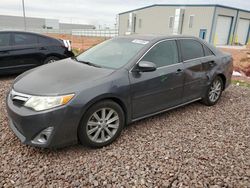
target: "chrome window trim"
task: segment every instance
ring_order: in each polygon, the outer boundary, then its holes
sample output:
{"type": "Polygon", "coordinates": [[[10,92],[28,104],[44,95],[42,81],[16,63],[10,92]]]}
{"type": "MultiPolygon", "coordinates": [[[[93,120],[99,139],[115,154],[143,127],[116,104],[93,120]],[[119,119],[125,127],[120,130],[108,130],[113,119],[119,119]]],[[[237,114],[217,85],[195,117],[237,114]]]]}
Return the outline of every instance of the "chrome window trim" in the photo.
{"type": "MultiPolygon", "coordinates": [[[[202,45],[205,45],[205,43],[203,43],[194,38],[188,37],[184,37],[186,38],[179,38],[163,39],[161,40],[152,45],[136,62],[129,71],[130,74],[132,71],[146,54],[155,46],[160,43],[165,41],[174,40],[177,42],[179,40],[186,39],[190,39],[198,42],[202,45]]],[[[178,63],[170,65],[162,66],[163,67],[159,67],[156,69],[164,68],[175,65],[182,64],[186,63],[192,60],[196,60],[201,59],[207,57],[213,56],[213,57],[217,56],[214,54],[213,55],[205,56],[197,58],[191,59],[185,61],[181,61],[178,63]]],[[[212,51],[208,46],[206,47],[212,51]]],[[[179,51],[178,52],[179,54],[179,51]]]]}
{"type": "MultiPolygon", "coordinates": [[[[174,41],[172,40],[176,41],[178,39],[174,38],[170,38],[172,39],[164,39],[157,42],[150,47],[139,59],[138,61],[137,59],[137,61],[132,67],[129,71],[131,73],[135,66],[137,66],[137,65],[146,54],[154,47],[158,44],[162,42],[169,41],[174,41]]],[[[169,65],[168,65],[156,68],[157,69],[164,67],[170,66],[182,63],[183,62],[180,62],[175,64],[169,65]]],[[[177,49],[178,51],[178,46],[177,49]]],[[[176,45],[177,47],[177,44],[176,45]]]]}

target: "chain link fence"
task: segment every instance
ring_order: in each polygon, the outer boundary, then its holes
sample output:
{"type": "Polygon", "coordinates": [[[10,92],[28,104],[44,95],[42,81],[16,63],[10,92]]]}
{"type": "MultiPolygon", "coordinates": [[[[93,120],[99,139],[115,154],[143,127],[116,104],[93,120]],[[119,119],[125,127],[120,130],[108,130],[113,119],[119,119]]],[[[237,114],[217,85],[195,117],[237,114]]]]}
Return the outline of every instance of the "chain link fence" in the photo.
{"type": "MultiPolygon", "coordinates": [[[[104,37],[111,38],[117,36],[118,36],[118,30],[116,29],[71,29],[67,30],[57,29],[30,29],[30,28],[25,31],[37,33],[60,34],[67,34],[77,36],[81,36],[98,37],[104,37]]],[[[23,31],[23,29],[4,28],[2,28],[0,29],[1,30],[7,30],[23,31]]]]}

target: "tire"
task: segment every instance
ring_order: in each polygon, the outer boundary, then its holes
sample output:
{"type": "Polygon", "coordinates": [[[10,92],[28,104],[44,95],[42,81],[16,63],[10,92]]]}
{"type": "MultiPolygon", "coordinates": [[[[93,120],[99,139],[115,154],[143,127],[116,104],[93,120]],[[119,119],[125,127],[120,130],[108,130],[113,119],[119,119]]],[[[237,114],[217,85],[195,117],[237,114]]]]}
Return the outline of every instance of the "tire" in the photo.
{"type": "Polygon", "coordinates": [[[82,119],[78,129],[78,137],[81,144],[90,147],[94,148],[98,148],[109,145],[110,144],[115,141],[116,138],[120,135],[125,123],[125,120],[124,113],[121,107],[116,103],[111,100],[107,100],[96,103],[93,106],[89,108],[82,119]],[[104,117],[106,117],[104,121],[103,116],[103,110],[104,112],[104,117]],[[107,122],[112,121],[109,123],[107,122]]]}
{"type": "Polygon", "coordinates": [[[44,64],[46,64],[54,62],[59,60],[59,58],[54,56],[50,56],[48,57],[44,60],[44,64]]]}
{"type": "Polygon", "coordinates": [[[222,80],[221,77],[217,76],[216,76],[207,89],[205,96],[202,101],[205,105],[210,106],[212,106],[216,104],[219,100],[223,91],[223,89],[224,85],[222,80]],[[212,92],[213,94],[214,92],[214,97],[210,96],[213,95],[212,92]]]}

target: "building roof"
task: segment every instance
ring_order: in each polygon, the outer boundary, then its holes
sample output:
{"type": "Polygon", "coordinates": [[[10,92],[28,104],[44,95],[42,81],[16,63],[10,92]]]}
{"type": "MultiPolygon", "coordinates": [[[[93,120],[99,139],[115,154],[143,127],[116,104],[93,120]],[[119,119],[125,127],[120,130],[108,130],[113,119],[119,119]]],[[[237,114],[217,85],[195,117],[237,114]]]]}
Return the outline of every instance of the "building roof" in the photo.
{"type": "Polygon", "coordinates": [[[241,11],[248,12],[250,13],[250,10],[246,10],[238,8],[222,5],[216,4],[215,4],[154,4],[152,5],[139,8],[124,12],[120,13],[119,14],[119,15],[132,12],[145,9],[159,6],[178,6],[193,7],[218,7],[230,9],[237,10],[241,11]]]}

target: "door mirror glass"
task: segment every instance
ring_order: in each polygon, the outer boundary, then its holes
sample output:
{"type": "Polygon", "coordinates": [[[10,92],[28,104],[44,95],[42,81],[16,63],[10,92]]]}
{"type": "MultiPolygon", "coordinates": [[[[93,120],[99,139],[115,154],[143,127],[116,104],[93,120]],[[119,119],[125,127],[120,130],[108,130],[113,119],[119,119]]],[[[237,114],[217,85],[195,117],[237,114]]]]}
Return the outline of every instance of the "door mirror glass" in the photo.
{"type": "Polygon", "coordinates": [[[137,66],[137,70],[141,72],[151,72],[156,70],[156,65],[154,63],[147,61],[140,61],[137,66]]]}

